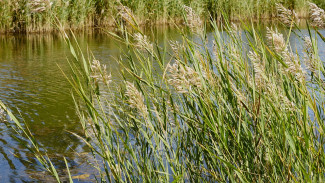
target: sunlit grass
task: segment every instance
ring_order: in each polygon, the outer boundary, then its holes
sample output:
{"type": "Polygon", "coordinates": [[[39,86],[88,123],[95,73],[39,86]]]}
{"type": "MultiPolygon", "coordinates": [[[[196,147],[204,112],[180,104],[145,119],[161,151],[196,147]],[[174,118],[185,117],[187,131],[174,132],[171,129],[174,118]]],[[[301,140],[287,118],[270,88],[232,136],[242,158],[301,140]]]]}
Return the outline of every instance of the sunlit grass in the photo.
{"type": "Polygon", "coordinates": [[[141,32],[134,34],[125,29],[121,37],[111,33],[110,35],[128,47],[120,59],[124,81],[118,93],[108,94],[114,84],[101,81],[83,74],[77,74],[81,67],[81,73],[92,73],[95,66],[91,66],[91,60],[76,59],[72,67],[76,75],[70,80],[84,105],[77,109],[86,136],[84,140],[92,150],[93,154],[100,157],[103,163],[98,166],[102,180],[133,182],[209,181],[234,182],[322,182],[324,178],[324,93],[325,86],[323,82],[325,72],[324,63],[319,57],[315,31],[309,30],[307,37],[301,37],[301,41],[305,43],[305,57],[299,56],[284,36],[275,29],[268,29],[266,37],[253,28],[245,25],[241,34],[226,23],[222,26],[226,31],[221,32],[213,21],[213,40],[208,40],[202,26],[196,26],[203,29],[192,32],[194,27],[188,20],[189,29],[179,29],[183,36],[182,43],[172,43],[170,50],[147,41],[141,32]],[[214,44],[212,50],[210,42],[214,44]]]}
{"type": "MultiPolygon", "coordinates": [[[[226,19],[237,20],[246,20],[271,19],[275,17],[277,13],[276,7],[276,3],[283,3],[283,0],[258,0],[230,0],[195,0],[191,1],[179,0],[164,0],[160,1],[146,0],[134,0],[130,1],[110,0],[31,0],[27,1],[17,0],[2,0],[0,3],[0,32],[44,32],[56,30],[59,21],[63,29],[82,29],[86,27],[96,27],[115,26],[117,21],[122,21],[121,12],[123,6],[127,7],[135,16],[139,24],[170,24],[182,22],[183,6],[185,5],[193,8],[199,15],[205,19],[213,18],[219,21],[225,18],[222,14],[226,15],[226,19]]],[[[294,0],[290,1],[285,1],[284,7],[294,9],[300,18],[306,18],[308,9],[307,0],[294,0]]],[[[320,7],[324,6],[323,2],[318,0],[314,0],[320,7]]]]}
{"type": "MultiPolygon", "coordinates": [[[[119,34],[109,33],[116,41],[126,46],[118,60],[122,66],[121,75],[122,81],[117,92],[112,92],[116,87],[105,67],[92,56],[85,56],[77,46],[72,46],[75,39],[64,35],[74,59],[69,62],[74,75],[67,76],[75,92],[74,98],[78,115],[84,131],[84,137],[79,136],[89,147],[94,157],[99,162],[93,166],[100,172],[97,176],[99,181],[134,182],[308,182],[324,182],[325,160],[324,148],[325,138],[324,133],[325,87],[324,82],[325,70],[324,63],[319,56],[318,41],[325,41],[315,36],[323,36],[317,31],[308,28],[310,34],[300,38],[305,46],[305,56],[299,56],[286,37],[275,29],[269,28],[266,35],[243,23],[241,29],[225,22],[220,30],[214,21],[210,22],[213,29],[213,37],[208,37],[202,23],[193,26],[191,18],[185,15],[187,27],[178,28],[183,40],[162,47],[148,39],[135,25],[131,30],[124,27],[119,34]]],[[[53,175],[58,176],[51,163],[41,158],[39,160],[53,175]]],[[[295,33],[299,36],[299,29],[289,30],[288,35],[295,33]]]]}

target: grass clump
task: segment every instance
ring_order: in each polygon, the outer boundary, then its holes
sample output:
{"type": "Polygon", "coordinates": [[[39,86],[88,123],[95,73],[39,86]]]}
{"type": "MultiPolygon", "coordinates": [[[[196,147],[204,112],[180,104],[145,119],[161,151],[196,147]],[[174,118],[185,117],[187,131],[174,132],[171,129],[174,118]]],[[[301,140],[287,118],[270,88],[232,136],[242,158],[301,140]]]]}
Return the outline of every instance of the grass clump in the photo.
{"type": "MultiPolygon", "coordinates": [[[[318,41],[325,41],[316,37],[325,38],[318,31],[309,29],[309,34],[301,37],[304,47],[304,57],[294,51],[288,40],[292,32],[288,30],[288,39],[276,29],[268,28],[265,36],[252,27],[244,25],[242,31],[236,26],[225,23],[222,27],[225,31],[220,31],[215,22],[211,22],[213,29],[212,36],[206,34],[205,25],[194,27],[187,19],[187,27],[179,30],[183,36],[181,42],[170,42],[169,46],[162,46],[152,41],[136,27],[131,31],[124,28],[119,34],[109,33],[115,39],[126,46],[119,60],[123,68],[119,85],[114,88],[114,83],[105,66],[91,56],[87,57],[65,37],[74,59],[70,64],[74,74],[68,78],[75,91],[76,108],[84,131],[84,136],[80,137],[89,147],[97,163],[93,164],[99,171],[97,177],[99,181],[136,182],[202,182],[324,182],[325,160],[324,146],[325,142],[324,127],[325,86],[323,81],[325,74],[324,62],[319,57],[318,41]]],[[[295,29],[294,33],[299,35],[299,29],[295,29]]]]}
{"type": "MultiPolygon", "coordinates": [[[[84,142],[91,148],[93,155],[102,162],[96,165],[102,181],[140,182],[169,182],[200,181],[215,182],[324,182],[325,157],[324,150],[324,101],[325,87],[323,81],[325,74],[324,62],[320,60],[316,35],[320,32],[309,30],[309,35],[300,38],[305,46],[305,57],[296,53],[283,34],[279,33],[276,29],[268,28],[265,36],[258,31],[243,25],[243,31],[235,31],[236,27],[225,23],[222,27],[227,31],[220,31],[213,21],[213,36],[208,36],[203,25],[199,31],[189,23],[187,29],[182,30],[182,42],[171,42],[170,48],[149,41],[145,35],[136,29],[134,34],[125,29],[120,36],[112,33],[109,34],[127,46],[119,61],[122,67],[122,82],[117,92],[112,92],[114,84],[110,81],[105,82],[109,74],[100,69],[103,82],[91,76],[92,68],[106,68],[92,65],[91,59],[77,59],[71,65],[76,74],[70,80],[80,98],[77,109],[85,134],[84,142]]],[[[79,51],[80,58],[85,58],[79,51]]],[[[299,28],[294,33],[299,34],[299,28]]]]}

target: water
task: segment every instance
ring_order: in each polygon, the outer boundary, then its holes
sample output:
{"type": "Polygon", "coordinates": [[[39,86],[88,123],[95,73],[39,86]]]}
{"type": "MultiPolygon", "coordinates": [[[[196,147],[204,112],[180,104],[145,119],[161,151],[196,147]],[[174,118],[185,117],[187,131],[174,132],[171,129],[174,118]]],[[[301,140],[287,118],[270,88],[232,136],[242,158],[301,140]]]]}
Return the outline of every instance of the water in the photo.
{"type": "MultiPolygon", "coordinates": [[[[74,105],[71,95],[72,88],[62,73],[62,71],[69,76],[70,70],[66,59],[71,57],[69,50],[61,35],[51,34],[45,35],[4,35],[0,36],[0,99],[13,110],[15,114],[21,113],[20,119],[24,119],[37,140],[48,150],[51,157],[58,160],[54,161],[57,165],[63,169],[64,165],[62,156],[66,156],[71,163],[73,172],[84,172],[89,171],[85,165],[85,161],[73,152],[89,152],[84,144],[77,138],[69,132],[81,133],[81,128],[74,110],[74,105]]],[[[15,138],[16,134],[4,121],[0,125],[0,182],[14,182],[29,181],[34,178],[41,180],[48,180],[44,173],[36,166],[26,161],[35,162],[34,158],[24,146],[25,139],[21,139],[21,142],[15,138]]],[[[107,65],[113,76],[118,74],[120,67],[114,58],[120,54],[119,47],[114,40],[104,33],[92,32],[76,33],[77,40],[80,46],[83,51],[91,50],[95,57],[103,63],[107,65]]],[[[158,30],[156,33],[161,40],[166,40],[158,30]]],[[[171,32],[167,35],[172,36],[176,33],[171,32]]]]}
{"type": "MultiPolygon", "coordinates": [[[[48,148],[51,153],[64,154],[69,153],[70,149],[84,148],[79,140],[66,131],[79,131],[78,122],[73,107],[73,102],[70,96],[70,88],[57,64],[66,72],[69,72],[66,62],[66,58],[68,53],[64,42],[59,36],[53,35],[31,35],[29,36],[1,36],[0,57],[0,90],[1,100],[11,108],[17,115],[20,110],[21,117],[26,121],[32,132],[42,145],[48,148]]],[[[1,142],[1,157],[0,162],[1,172],[0,179],[4,182],[19,182],[19,180],[28,180],[29,176],[33,176],[34,171],[39,170],[24,160],[33,160],[32,156],[24,147],[23,143],[13,138],[16,134],[12,129],[8,128],[5,124],[1,124],[1,132],[0,136],[1,142]]]]}
{"type": "MultiPolygon", "coordinates": [[[[26,36],[12,35],[0,36],[0,99],[12,109],[16,115],[21,113],[20,119],[24,119],[37,140],[48,150],[50,156],[54,161],[58,167],[61,174],[65,174],[62,156],[66,156],[70,163],[71,169],[73,175],[93,172],[86,162],[88,158],[87,153],[78,156],[76,152],[88,152],[87,147],[77,138],[69,132],[81,133],[81,129],[74,109],[74,105],[71,96],[72,89],[64,76],[63,77],[62,71],[69,75],[70,71],[67,62],[67,58],[71,58],[70,52],[63,39],[60,35],[52,34],[44,35],[30,35],[26,36]]],[[[19,182],[36,180],[43,181],[48,181],[48,176],[36,164],[32,154],[25,148],[26,140],[22,139],[18,140],[15,138],[16,134],[7,122],[0,122],[0,182],[19,182]]],[[[82,50],[86,51],[91,50],[95,57],[103,63],[107,65],[113,76],[118,74],[120,67],[114,58],[120,54],[119,45],[107,35],[103,33],[93,32],[84,32],[75,34],[82,50]]],[[[158,28],[153,31],[149,30],[148,33],[154,33],[157,38],[159,43],[163,44],[170,39],[180,41],[181,37],[176,30],[163,28],[158,28]]],[[[290,39],[291,44],[296,46],[299,53],[302,53],[302,42],[297,40],[296,36],[292,35],[290,39]]],[[[322,59],[325,60],[325,44],[320,42],[320,54],[322,59]]],[[[307,31],[303,30],[302,35],[307,35],[307,31]]],[[[207,35],[212,38],[212,32],[207,35]]],[[[92,181],[91,178],[83,181],[92,181]]],[[[321,32],[325,35],[325,31],[321,32]]]]}

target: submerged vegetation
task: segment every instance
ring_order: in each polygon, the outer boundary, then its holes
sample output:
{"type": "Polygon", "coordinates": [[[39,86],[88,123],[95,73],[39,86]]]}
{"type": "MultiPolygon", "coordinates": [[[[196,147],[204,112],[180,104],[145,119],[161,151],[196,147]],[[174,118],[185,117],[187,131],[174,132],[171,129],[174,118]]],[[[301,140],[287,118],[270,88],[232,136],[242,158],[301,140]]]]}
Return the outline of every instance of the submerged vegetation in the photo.
{"type": "MultiPolygon", "coordinates": [[[[0,0],[0,32],[40,32],[55,30],[59,21],[62,29],[66,29],[70,28],[75,29],[81,29],[85,27],[97,27],[112,26],[116,25],[116,21],[120,21],[131,13],[136,17],[138,24],[165,24],[182,20],[183,8],[184,5],[191,7],[200,16],[208,20],[210,17],[218,20],[222,19],[222,13],[232,20],[273,18],[277,15],[276,4],[281,3],[287,8],[295,10],[299,18],[307,17],[307,11],[308,9],[307,0],[291,0],[287,1],[279,0],[272,0],[268,1],[264,0],[259,1],[251,0],[217,0],[164,0],[160,1],[144,0],[134,0],[130,1],[122,0],[0,0]]],[[[313,0],[320,8],[325,6],[322,0],[313,0]]]]}
{"type": "MultiPolygon", "coordinates": [[[[324,35],[319,34],[318,26],[324,26],[324,11],[313,4],[309,4],[312,29],[308,27],[308,35],[301,36],[299,28],[288,31],[288,35],[283,35],[275,28],[268,28],[266,35],[244,24],[241,29],[235,25],[224,22],[223,27],[226,31],[221,31],[213,20],[211,23],[213,28],[213,36],[208,36],[204,26],[193,9],[187,7],[186,27],[179,29],[183,36],[180,42],[170,42],[169,47],[153,42],[136,27],[121,27],[120,34],[108,33],[118,41],[127,46],[119,60],[123,68],[121,72],[123,83],[116,88],[110,74],[106,72],[106,67],[93,57],[84,55],[78,47],[74,47],[71,40],[64,34],[74,59],[69,62],[75,75],[67,76],[75,92],[76,109],[84,131],[84,136],[80,137],[89,147],[97,163],[92,165],[99,170],[98,181],[135,182],[206,182],[324,182],[325,162],[324,146],[325,142],[325,114],[325,87],[324,83],[325,71],[324,63],[319,56],[318,40],[325,41],[324,35]],[[304,44],[304,56],[297,53],[288,40],[292,33],[298,34],[304,44]],[[114,89],[118,88],[118,92],[110,92],[114,89]]],[[[279,6],[280,16],[288,26],[294,26],[294,12],[279,6]]],[[[60,181],[59,176],[48,158],[42,156],[40,151],[36,151],[37,159],[60,181]]],[[[135,20],[130,14],[123,14],[127,18],[135,20]]]]}

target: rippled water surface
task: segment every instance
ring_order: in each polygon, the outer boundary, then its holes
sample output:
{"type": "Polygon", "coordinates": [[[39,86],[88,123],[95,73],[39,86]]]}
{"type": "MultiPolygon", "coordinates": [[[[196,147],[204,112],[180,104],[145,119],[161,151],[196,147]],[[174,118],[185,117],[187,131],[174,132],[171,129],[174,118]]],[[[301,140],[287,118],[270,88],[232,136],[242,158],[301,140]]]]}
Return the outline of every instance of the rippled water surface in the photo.
{"type": "MultiPolygon", "coordinates": [[[[62,156],[66,156],[70,163],[72,174],[91,173],[92,170],[86,165],[87,153],[83,153],[79,156],[76,152],[89,152],[84,145],[79,139],[69,133],[69,131],[80,133],[81,129],[79,125],[77,117],[74,110],[74,105],[71,96],[71,88],[65,77],[63,76],[62,71],[69,74],[70,72],[67,60],[71,56],[67,47],[60,35],[52,34],[46,35],[0,35],[0,99],[12,109],[16,115],[21,114],[20,120],[24,119],[35,136],[40,143],[49,150],[49,154],[59,168],[62,175],[64,175],[64,164],[62,156]]],[[[43,181],[48,179],[45,172],[40,169],[35,162],[34,158],[24,146],[25,139],[17,139],[14,130],[10,128],[10,122],[0,122],[0,182],[19,182],[36,180],[43,181]]],[[[104,33],[92,32],[76,33],[77,39],[83,51],[91,50],[97,59],[106,64],[113,75],[119,73],[120,67],[113,58],[119,55],[119,45],[104,33]]],[[[147,31],[158,37],[158,41],[162,44],[171,39],[181,39],[176,30],[159,28],[154,31],[147,31]]],[[[291,44],[301,53],[302,47],[302,42],[297,40],[296,35],[292,35],[290,39],[291,44]]],[[[320,47],[321,58],[325,61],[325,46],[321,42],[320,47]]],[[[308,34],[305,29],[300,35],[308,34]]],[[[212,33],[209,33],[207,37],[212,38],[212,33]]],[[[84,181],[93,181],[90,179],[84,181]]],[[[321,32],[325,35],[325,31],[321,32]]]]}

